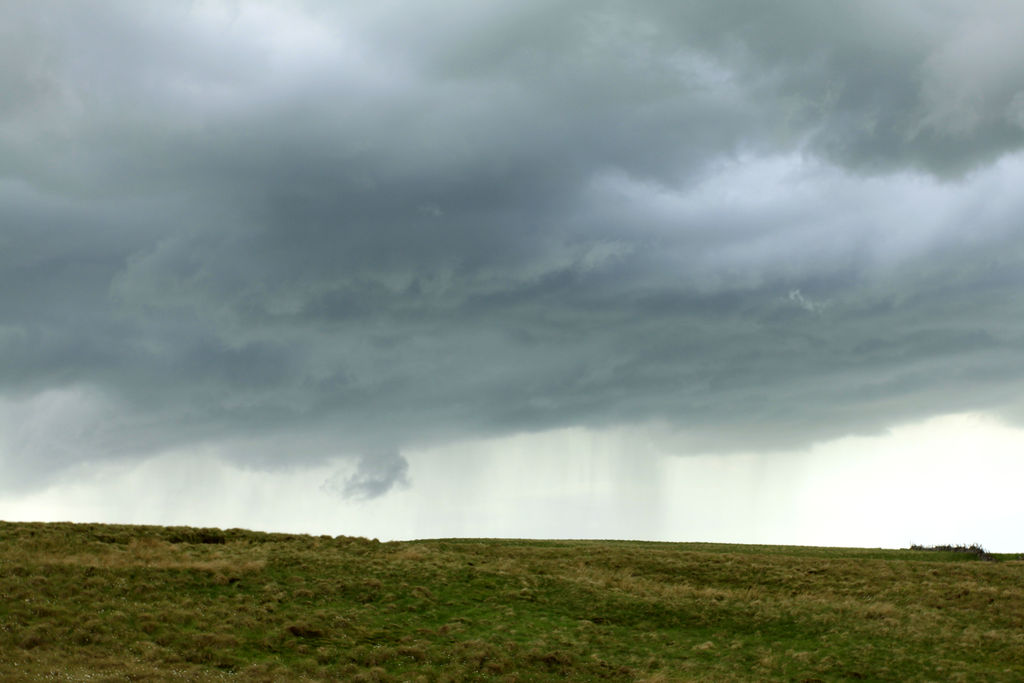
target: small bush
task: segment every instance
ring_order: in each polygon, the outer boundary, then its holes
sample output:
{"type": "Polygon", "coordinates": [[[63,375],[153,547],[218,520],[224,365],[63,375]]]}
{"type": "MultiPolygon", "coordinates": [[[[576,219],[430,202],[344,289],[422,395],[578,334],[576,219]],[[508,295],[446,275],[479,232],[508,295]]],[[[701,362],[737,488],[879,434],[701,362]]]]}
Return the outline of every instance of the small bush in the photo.
{"type": "Polygon", "coordinates": [[[170,532],[167,536],[167,541],[176,544],[182,543],[191,544],[225,544],[227,540],[225,533],[222,530],[213,528],[170,528],[170,532]]]}
{"type": "Polygon", "coordinates": [[[996,558],[985,550],[980,544],[961,545],[924,546],[915,544],[910,546],[910,550],[917,551],[942,552],[948,552],[972,554],[985,561],[995,561],[996,558]]]}

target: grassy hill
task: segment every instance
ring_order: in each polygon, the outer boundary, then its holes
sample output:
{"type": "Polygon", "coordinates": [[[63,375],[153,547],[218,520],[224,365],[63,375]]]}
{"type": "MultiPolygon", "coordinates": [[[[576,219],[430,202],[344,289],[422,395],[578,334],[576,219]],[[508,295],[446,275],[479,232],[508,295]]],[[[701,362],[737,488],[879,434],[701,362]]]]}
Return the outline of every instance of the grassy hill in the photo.
{"type": "Polygon", "coordinates": [[[960,552],[593,541],[447,540],[384,543],[352,537],[319,537],[194,528],[0,522],[0,680],[367,680],[650,680],[1024,680],[1024,562],[1013,556],[982,557],[960,552]]]}

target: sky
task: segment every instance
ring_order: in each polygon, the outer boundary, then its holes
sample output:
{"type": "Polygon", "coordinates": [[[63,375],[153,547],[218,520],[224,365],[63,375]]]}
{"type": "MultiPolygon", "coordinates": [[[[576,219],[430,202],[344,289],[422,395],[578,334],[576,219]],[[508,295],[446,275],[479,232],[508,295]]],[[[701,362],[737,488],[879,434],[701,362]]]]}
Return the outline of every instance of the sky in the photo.
{"type": "Polygon", "coordinates": [[[1024,475],[1024,71],[1024,5],[1010,0],[889,2],[577,0],[282,1],[42,0],[0,6],[0,518],[219,526],[395,539],[441,537],[605,538],[902,547],[912,544],[978,543],[999,552],[1024,551],[1024,513],[1013,503],[1024,475]]]}

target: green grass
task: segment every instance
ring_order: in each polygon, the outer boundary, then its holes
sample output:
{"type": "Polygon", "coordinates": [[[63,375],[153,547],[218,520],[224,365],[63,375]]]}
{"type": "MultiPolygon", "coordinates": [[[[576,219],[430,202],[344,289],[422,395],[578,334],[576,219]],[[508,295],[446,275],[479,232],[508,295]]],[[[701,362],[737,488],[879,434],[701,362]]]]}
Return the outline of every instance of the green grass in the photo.
{"type": "Polygon", "coordinates": [[[600,541],[439,540],[387,543],[347,537],[314,537],[211,529],[0,522],[0,680],[338,680],[395,681],[692,680],[1024,680],[1024,562],[1006,554],[988,561],[960,552],[600,541]]]}

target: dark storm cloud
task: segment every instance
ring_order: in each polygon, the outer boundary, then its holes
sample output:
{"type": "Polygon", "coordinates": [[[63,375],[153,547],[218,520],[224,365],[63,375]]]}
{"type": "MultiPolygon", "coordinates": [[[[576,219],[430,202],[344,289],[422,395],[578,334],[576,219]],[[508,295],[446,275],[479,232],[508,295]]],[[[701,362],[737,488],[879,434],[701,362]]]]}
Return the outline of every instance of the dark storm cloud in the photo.
{"type": "Polygon", "coordinates": [[[773,448],[796,445],[946,411],[976,409],[1019,415],[1015,393],[1022,371],[1020,182],[1024,177],[1024,78],[1020,10],[1012,3],[790,3],[421,3],[404,8],[378,3],[27,3],[5,6],[0,31],[0,383],[12,434],[5,443],[6,481],[13,486],[89,458],[144,455],[191,443],[232,442],[237,457],[264,464],[365,453],[342,495],[372,497],[406,476],[398,448],[522,430],[664,420],[691,436],[694,448],[773,448]],[[19,417],[34,405],[35,422],[18,427],[19,417]]]}

